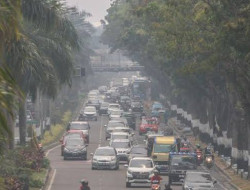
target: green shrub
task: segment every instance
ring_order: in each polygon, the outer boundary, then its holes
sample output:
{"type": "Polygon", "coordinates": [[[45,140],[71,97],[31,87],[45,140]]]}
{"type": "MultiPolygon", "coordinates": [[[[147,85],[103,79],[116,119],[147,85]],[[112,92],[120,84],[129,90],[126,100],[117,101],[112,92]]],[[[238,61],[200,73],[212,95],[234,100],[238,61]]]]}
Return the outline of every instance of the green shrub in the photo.
{"type": "Polygon", "coordinates": [[[49,168],[50,164],[50,162],[48,158],[44,158],[42,162],[42,168],[49,168]]]}

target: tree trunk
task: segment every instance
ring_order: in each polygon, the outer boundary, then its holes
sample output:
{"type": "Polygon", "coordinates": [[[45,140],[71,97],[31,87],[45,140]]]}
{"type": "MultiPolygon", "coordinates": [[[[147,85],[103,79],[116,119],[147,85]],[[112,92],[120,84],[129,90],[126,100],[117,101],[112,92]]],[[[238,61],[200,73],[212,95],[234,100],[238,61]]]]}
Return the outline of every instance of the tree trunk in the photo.
{"type": "Polygon", "coordinates": [[[19,131],[20,143],[21,145],[25,145],[26,143],[26,106],[25,101],[21,101],[20,99],[19,106],[19,131]]]}
{"type": "Polygon", "coordinates": [[[13,119],[8,113],[8,124],[10,127],[11,134],[8,139],[9,139],[9,149],[14,149],[14,145],[15,133],[15,116],[13,119]]]}

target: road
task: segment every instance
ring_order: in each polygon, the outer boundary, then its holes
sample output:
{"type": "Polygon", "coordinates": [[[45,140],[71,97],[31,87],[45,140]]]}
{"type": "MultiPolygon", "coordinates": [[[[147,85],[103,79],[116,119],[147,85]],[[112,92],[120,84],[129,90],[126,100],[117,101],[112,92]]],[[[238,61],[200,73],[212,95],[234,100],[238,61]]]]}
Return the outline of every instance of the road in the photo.
{"type": "MultiPolygon", "coordinates": [[[[91,170],[91,158],[90,153],[94,153],[95,149],[99,146],[104,146],[109,143],[105,140],[105,131],[103,126],[108,122],[107,117],[103,116],[98,118],[98,121],[89,122],[91,126],[90,135],[90,143],[88,147],[88,157],[87,161],[70,160],[64,161],[60,154],[60,147],[58,146],[48,152],[48,157],[50,160],[52,169],[51,172],[50,180],[47,185],[47,190],[72,190],[79,189],[80,185],[80,179],[84,178],[88,179],[90,186],[92,190],[123,190],[127,189],[125,185],[125,181],[126,169],[123,165],[120,165],[120,169],[116,171],[110,170],[91,170]]],[[[135,133],[135,142],[143,143],[143,137],[139,136],[137,131],[135,133]]],[[[139,187],[132,186],[131,190],[135,189],[148,190],[150,186],[139,187]]],[[[163,178],[162,187],[169,179],[165,175],[163,178]]],[[[182,186],[172,186],[172,190],[180,190],[182,186]]],[[[222,186],[218,185],[218,189],[222,190],[228,188],[223,188],[222,186]]]]}

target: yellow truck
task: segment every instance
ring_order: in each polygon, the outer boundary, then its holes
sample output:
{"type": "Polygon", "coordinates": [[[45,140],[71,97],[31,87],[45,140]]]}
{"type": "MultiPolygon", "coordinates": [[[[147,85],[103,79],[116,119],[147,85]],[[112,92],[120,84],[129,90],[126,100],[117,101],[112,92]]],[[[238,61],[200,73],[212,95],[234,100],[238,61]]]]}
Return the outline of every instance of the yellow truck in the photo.
{"type": "Polygon", "coordinates": [[[162,174],[167,174],[169,169],[169,153],[172,152],[177,152],[176,140],[174,136],[158,136],[160,137],[155,137],[151,156],[156,166],[156,169],[162,174]]]}

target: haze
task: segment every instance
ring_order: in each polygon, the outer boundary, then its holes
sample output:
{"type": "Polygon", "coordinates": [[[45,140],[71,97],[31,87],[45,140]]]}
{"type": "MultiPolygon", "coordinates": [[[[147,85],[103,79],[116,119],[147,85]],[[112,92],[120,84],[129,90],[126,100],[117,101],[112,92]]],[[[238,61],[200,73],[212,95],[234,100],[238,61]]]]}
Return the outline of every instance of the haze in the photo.
{"type": "Polygon", "coordinates": [[[104,18],[107,13],[107,11],[106,11],[110,6],[110,0],[66,0],[67,4],[71,6],[76,6],[79,10],[83,10],[87,12],[92,14],[92,16],[87,20],[90,22],[95,26],[99,26],[100,24],[100,20],[104,18]]]}

